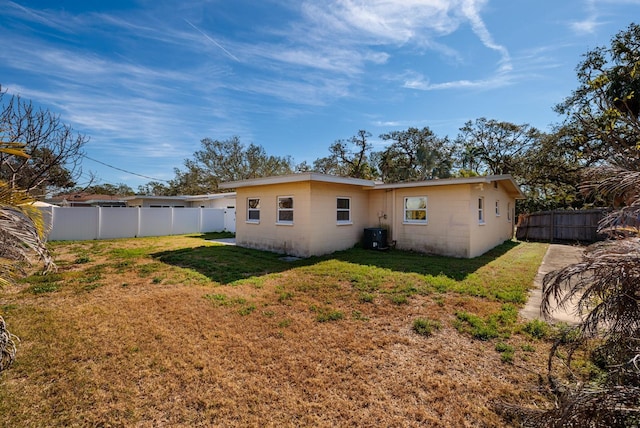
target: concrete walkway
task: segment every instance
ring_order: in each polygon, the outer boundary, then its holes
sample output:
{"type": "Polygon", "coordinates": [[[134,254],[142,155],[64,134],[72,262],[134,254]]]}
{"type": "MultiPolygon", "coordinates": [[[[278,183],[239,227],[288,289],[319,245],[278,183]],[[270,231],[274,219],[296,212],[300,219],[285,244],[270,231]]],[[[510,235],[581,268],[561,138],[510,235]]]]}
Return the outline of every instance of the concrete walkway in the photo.
{"type": "MultiPolygon", "coordinates": [[[[534,319],[545,319],[541,312],[542,290],[542,284],[544,276],[550,272],[564,267],[582,260],[582,253],[586,247],[580,246],[554,244],[550,244],[541,264],[537,275],[534,280],[534,288],[530,291],[527,303],[520,313],[523,318],[531,320],[534,319]]],[[[576,324],[581,320],[570,308],[564,309],[555,309],[551,315],[550,319],[545,320],[553,323],[564,322],[570,324],[576,324]]],[[[556,308],[555,303],[551,307],[556,308]]]]}
{"type": "Polygon", "coordinates": [[[232,245],[232,246],[236,245],[236,239],[234,238],[217,238],[219,239],[208,240],[211,242],[220,243],[218,244],[227,245],[232,245]]]}

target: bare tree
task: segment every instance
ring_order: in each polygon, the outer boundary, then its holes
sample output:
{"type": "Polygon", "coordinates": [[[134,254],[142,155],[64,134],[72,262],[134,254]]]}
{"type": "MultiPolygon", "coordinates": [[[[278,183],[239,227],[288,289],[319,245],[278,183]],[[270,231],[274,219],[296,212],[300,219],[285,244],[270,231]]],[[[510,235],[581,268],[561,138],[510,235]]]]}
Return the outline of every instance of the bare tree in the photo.
{"type": "Polygon", "coordinates": [[[13,187],[25,190],[33,194],[42,195],[52,188],[72,188],[82,173],[81,161],[84,154],[83,149],[88,140],[84,135],[74,133],[71,127],[62,123],[60,117],[47,110],[35,108],[30,101],[26,101],[17,95],[8,97],[5,92],[0,91],[0,135],[4,141],[21,141],[25,146],[25,152],[29,155],[27,159],[0,152],[0,178],[13,187]]]}

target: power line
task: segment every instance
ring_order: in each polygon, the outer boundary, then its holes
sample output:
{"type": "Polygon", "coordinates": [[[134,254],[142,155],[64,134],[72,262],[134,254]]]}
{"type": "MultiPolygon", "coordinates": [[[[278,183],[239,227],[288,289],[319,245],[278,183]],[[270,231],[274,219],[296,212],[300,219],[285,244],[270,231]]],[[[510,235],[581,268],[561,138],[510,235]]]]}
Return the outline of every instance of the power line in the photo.
{"type": "Polygon", "coordinates": [[[136,173],[120,168],[92,158],[86,155],[82,156],[87,159],[98,163],[113,169],[129,174],[156,181],[159,181],[168,183],[171,181],[156,178],[136,173]]]}

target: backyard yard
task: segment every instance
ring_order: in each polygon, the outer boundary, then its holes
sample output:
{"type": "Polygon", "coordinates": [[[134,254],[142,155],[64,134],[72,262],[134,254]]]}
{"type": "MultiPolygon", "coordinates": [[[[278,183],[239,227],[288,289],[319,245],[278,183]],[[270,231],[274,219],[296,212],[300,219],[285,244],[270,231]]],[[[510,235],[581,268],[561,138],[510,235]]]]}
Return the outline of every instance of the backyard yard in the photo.
{"type": "Polygon", "coordinates": [[[174,426],[328,426],[509,426],[495,410],[498,403],[545,406],[547,396],[538,379],[545,374],[551,334],[541,322],[522,322],[517,317],[546,249],[545,244],[510,241],[476,259],[457,259],[397,251],[378,252],[355,248],[323,257],[286,261],[276,254],[211,243],[215,235],[195,235],[96,241],[54,242],[51,246],[59,272],[45,276],[34,275],[15,286],[0,288],[0,311],[10,330],[20,338],[16,363],[0,376],[0,426],[174,426]]]}

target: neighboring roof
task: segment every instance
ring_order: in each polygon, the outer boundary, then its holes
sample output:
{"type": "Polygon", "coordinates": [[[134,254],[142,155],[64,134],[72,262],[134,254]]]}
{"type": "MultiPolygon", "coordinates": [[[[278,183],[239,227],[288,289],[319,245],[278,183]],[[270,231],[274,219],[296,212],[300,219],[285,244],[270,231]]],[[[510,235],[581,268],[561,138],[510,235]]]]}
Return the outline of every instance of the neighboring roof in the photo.
{"type": "Polygon", "coordinates": [[[90,193],[79,192],[81,193],[77,193],[58,195],[47,200],[56,203],[61,203],[65,201],[65,200],[69,203],[85,203],[87,204],[101,202],[111,202],[115,201],[120,202],[125,200],[125,197],[118,195],[90,194],[90,193]]]}
{"type": "Polygon", "coordinates": [[[226,189],[236,188],[258,186],[278,184],[311,181],[353,185],[374,188],[375,182],[371,180],[367,180],[348,177],[342,177],[318,173],[300,173],[293,174],[235,181],[222,183],[218,187],[226,189]]]}
{"type": "Polygon", "coordinates": [[[183,196],[161,196],[141,195],[136,195],[132,196],[128,196],[123,198],[123,200],[127,201],[137,199],[141,199],[162,200],[178,200],[183,201],[187,197],[183,196]]]}
{"type": "Polygon", "coordinates": [[[512,176],[508,174],[497,175],[470,177],[443,179],[437,179],[425,181],[379,184],[374,187],[377,189],[393,189],[402,188],[425,187],[450,185],[465,184],[475,184],[488,185],[496,181],[503,182],[505,185],[509,194],[515,197],[515,199],[525,199],[525,196],[522,192],[512,176]]]}
{"type": "Polygon", "coordinates": [[[198,195],[186,196],[186,199],[192,201],[208,200],[212,200],[230,198],[235,198],[236,196],[236,192],[227,192],[225,193],[210,194],[202,195],[198,195]]]}
{"type": "Polygon", "coordinates": [[[223,193],[200,195],[192,195],[170,196],[163,196],[141,195],[137,195],[125,197],[122,199],[125,200],[143,199],[150,200],[176,200],[183,201],[208,200],[228,198],[236,198],[236,192],[226,192],[228,193],[223,193]]]}
{"type": "Polygon", "coordinates": [[[473,184],[488,185],[496,181],[503,182],[507,189],[507,192],[516,199],[525,199],[525,196],[511,175],[498,175],[443,179],[438,179],[423,181],[384,184],[368,180],[346,177],[340,177],[331,175],[316,173],[301,173],[279,176],[275,176],[222,183],[218,186],[221,188],[237,188],[278,184],[310,181],[314,181],[361,186],[370,189],[390,189],[424,187],[467,184],[473,184]]]}
{"type": "Polygon", "coordinates": [[[36,201],[31,203],[21,204],[22,205],[31,205],[37,207],[48,207],[55,206],[55,205],[47,203],[43,201],[36,201]]]}

